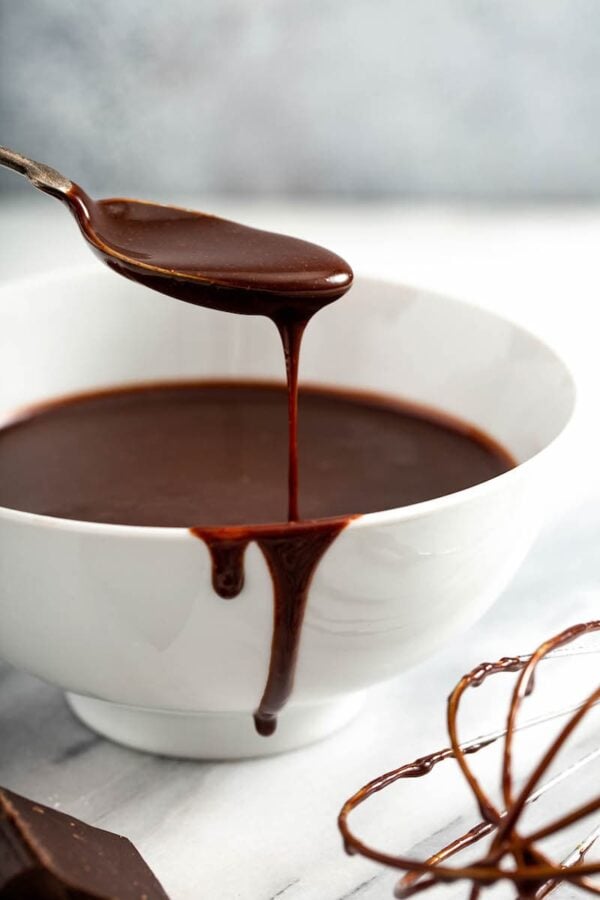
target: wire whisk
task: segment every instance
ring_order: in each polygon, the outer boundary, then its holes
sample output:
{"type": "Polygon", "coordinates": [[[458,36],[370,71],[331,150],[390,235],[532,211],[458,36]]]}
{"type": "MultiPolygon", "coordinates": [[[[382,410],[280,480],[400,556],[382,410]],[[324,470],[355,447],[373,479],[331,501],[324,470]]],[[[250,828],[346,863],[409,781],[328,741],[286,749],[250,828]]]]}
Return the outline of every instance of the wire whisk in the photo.
{"type": "Polygon", "coordinates": [[[540,842],[600,810],[600,794],[527,834],[521,832],[523,813],[529,806],[567,782],[600,757],[600,744],[558,773],[544,780],[558,753],[592,708],[600,702],[600,686],[595,687],[582,702],[518,723],[522,702],[534,692],[537,666],[545,660],[600,654],[600,646],[590,646],[584,639],[594,632],[600,632],[600,620],[570,627],[542,644],[534,653],[525,656],[505,657],[493,663],[482,663],[461,679],[448,698],[447,723],[450,746],[378,777],[362,788],[344,804],[338,822],[347,852],[359,854],[386,865],[406,871],[394,890],[396,898],[408,898],[437,884],[467,880],[471,882],[470,900],[476,900],[482,889],[504,879],[514,883],[517,897],[541,900],[561,884],[566,882],[600,897],[600,883],[592,881],[591,876],[600,873],[600,861],[588,862],[588,853],[600,839],[600,821],[561,861],[555,861],[539,848],[540,842]],[[399,780],[423,777],[446,759],[454,759],[474,796],[481,815],[479,823],[424,860],[385,853],[367,845],[352,832],[348,821],[351,813],[373,795],[399,780]],[[482,685],[489,676],[509,672],[517,675],[504,728],[461,744],[458,734],[458,714],[463,696],[468,689],[482,685]],[[522,786],[516,789],[513,772],[514,738],[516,733],[567,717],[566,721],[522,786]],[[469,757],[502,740],[501,805],[494,804],[469,765],[469,757]],[[447,860],[490,835],[487,849],[474,863],[450,866],[447,860]]]}

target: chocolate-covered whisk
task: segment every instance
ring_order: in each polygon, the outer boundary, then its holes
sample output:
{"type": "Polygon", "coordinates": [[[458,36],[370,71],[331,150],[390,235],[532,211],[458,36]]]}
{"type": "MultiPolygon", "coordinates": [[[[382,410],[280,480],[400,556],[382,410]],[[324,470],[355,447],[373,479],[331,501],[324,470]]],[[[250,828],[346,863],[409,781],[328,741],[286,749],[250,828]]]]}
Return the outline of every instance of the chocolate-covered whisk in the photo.
{"type": "Polygon", "coordinates": [[[570,826],[600,809],[600,793],[577,808],[555,817],[551,822],[527,834],[521,834],[519,826],[524,810],[534,802],[580,772],[594,760],[600,758],[600,745],[543,783],[545,774],[560,750],[593,706],[600,702],[600,686],[594,688],[582,703],[518,724],[517,719],[523,699],[534,691],[536,669],[540,662],[557,656],[580,655],[589,652],[600,653],[600,647],[573,646],[573,642],[600,630],[600,620],[570,627],[544,643],[532,655],[504,658],[495,663],[483,663],[461,679],[449,697],[447,715],[450,746],[379,777],[364,787],[346,802],[338,818],[347,852],[359,854],[407,872],[396,887],[396,897],[407,898],[441,882],[453,882],[463,879],[472,881],[471,898],[477,898],[482,888],[504,879],[513,881],[519,897],[542,898],[563,882],[568,882],[592,894],[600,896],[600,885],[589,877],[600,872],[600,862],[586,862],[588,852],[600,838],[600,823],[596,824],[569,854],[557,863],[539,849],[539,842],[570,826]],[[353,834],[348,823],[350,813],[377,792],[399,780],[424,776],[445,759],[455,759],[475,797],[482,816],[481,822],[424,861],[383,853],[365,844],[353,834]],[[505,728],[463,744],[458,739],[457,719],[462,697],[468,688],[479,686],[491,675],[504,672],[517,673],[505,728]],[[514,787],[512,754],[515,733],[566,716],[567,721],[519,790],[514,787]],[[502,793],[504,808],[497,808],[469,766],[468,757],[503,738],[504,742],[502,762],[502,793]],[[475,845],[486,836],[493,836],[486,851],[476,862],[461,866],[449,866],[446,861],[468,847],[475,845]]]}

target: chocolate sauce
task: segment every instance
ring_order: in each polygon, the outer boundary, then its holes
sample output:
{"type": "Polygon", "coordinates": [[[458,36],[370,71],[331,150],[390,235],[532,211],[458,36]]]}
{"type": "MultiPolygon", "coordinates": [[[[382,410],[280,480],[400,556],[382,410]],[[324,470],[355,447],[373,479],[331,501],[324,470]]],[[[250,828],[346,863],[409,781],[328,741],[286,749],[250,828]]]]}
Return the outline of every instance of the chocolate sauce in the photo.
{"type": "MultiPolygon", "coordinates": [[[[161,527],[188,527],[201,524],[231,529],[230,538],[237,542],[240,530],[232,526],[287,524],[285,386],[258,382],[176,382],[88,393],[34,407],[0,431],[0,505],[46,515],[96,522],[161,527]]],[[[300,389],[299,451],[301,480],[300,511],[303,522],[352,516],[409,505],[463,489],[505,472],[514,462],[498,445],[458,421],[381,396],[314,387],[300,389]]],[[[290,538],[304,533],[290,526],[290,538]]]]}
{"type": "Polygon", "coordinates": [[[537,665],[553,652],[600,629],[600,620],[571,626],[545,642],[531,656],[505,657],[493,663],[483,663],[463,677],[449,696],[447,719],[451,745],[374,779],[345,803],[338,820],[346,852],[359,854],[407,873],[396,886],[395,897],[407,898],[439,883],[465,879],[474,882],[470,897],[478,898],[481,888],[505,879],[513,880],[520,897],[543,898],[565,881],[598,893],[598,884],[590,882],[588,876],[600,873],[600,862],[585,862],[585,849],[579,849],[570,865],[554,862],[535,846],[538,842],[583,819],[600,808],[600,795],[579,808],[560,815],[546,826],[526,835],[517,830],[524,809],[536,799],[535,790],[573,731],[591,709],[600,702],[600,687],[593,690],[582,704],[568,711],[569,718],[522,786],[514,792],[512,765],[512,750],[518,715],[523,698],[533,694],[537,665]],[[398,780],[425,777],[439,764],[448,759],[456,760],[478,804],[483,821],[424,861],[382,852],[367,845],[355,836],[348,823],[349,815],[366,800],[398,780]],[[457,728],[458,714],[462,697],[467,689],[481,686],[488,677],[503,673],[519,673],[508,711],[506,731],[460,745],[457,728]],[[497,809],[471,770],[466,758],[501,739],[505,738],[502,771],[502,791],[506,809],[497,809]],[[452,868],[444,864],[446,860],[492,833],[495,837],[480,859],[473,863],[452,868]],[[515,866],[501,865],[510,856],[515,866]]]}
{"type": "Polygon", "coordinates": [[[127,277],[140,282],[146,276],[152,279],[149,286],[190,303],[234,313],[267,316],[275,320],[281,313],[298,321],[306,321],[322,307],[341,297],[352,285],[352,270],[343,259],[325,248],[297,238],[253,228],[206,213],[129,199],[109,199],[94,201],[74,184],[68,200],[86,237],[103,260],[127,277]]]}
{"type": "Polygon", "coordinates": [[[274,625],[268,681],[255,721],[262,734],[272,730],[276,715],[291,691],[309,585],[322,554],[353,516],[411,504],[466,488],[506,471],[514,462],[501,448],[485,436],[445,416],[376,395],[319,388],[300,389],[298,442],[302,488],[300,496],[301,522],[286,523],[287,390],[280,384],[243,382],[200,382],[143,386],[81,395],[41,405],[0,431],[0,505],[46,515],[105,523],[173,527],[192,527],[193,533],[204,540],[212,554],[214,590],[223,598],[235,598],[243,588],[243,563],[247,543],[255,540],[267,561],[274,587],[274,625]]]}
{"type": "Polygon", "coordinates": [[[288,520],[297,521],[298,515],[297,393],[300,346],[305,327],[315,313],[344,294],[352,285],[353,271],[341,257],[317,245],[295,238],[246,226],[205,213],[133,200],[116,198],[94,201],[74,183],[64,198],[93,249],[107,265],[120,274],[167,295],[193,304],[233,313],[268,316],[277,327],[284,351],[288,386],[288,520]]]}
{"type": "Polygon", "coordinates": [[[167,900],[167,895],[134,846],[126,838],[88,825],[66,814],[27,799],[0,787],[0,898],[15,900],[131,900],[167,900]]]}

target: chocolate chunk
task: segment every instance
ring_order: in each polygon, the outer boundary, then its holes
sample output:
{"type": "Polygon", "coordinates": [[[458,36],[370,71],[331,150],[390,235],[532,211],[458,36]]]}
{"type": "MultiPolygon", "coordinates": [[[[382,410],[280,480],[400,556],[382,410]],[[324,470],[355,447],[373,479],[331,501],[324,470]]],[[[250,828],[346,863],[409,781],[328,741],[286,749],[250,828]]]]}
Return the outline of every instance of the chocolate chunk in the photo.
{"type": "Polygon", "coordinates": [[[5,900],[109,900],[168,900],[168,896],[131,842],[123,837],[88,825],[66,814],[34,802],[0,787],[0,899],[5,900]]]}

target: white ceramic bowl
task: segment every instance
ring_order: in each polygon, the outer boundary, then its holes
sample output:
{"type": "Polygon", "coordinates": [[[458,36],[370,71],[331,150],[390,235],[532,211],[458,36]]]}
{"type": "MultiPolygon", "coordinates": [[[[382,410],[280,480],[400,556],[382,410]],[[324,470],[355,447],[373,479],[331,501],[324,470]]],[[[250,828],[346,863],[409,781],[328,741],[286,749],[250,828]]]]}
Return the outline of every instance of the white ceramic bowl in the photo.
{"type": "MultiPolygon", "coordinates": [[[[547,346],[521,328],[474,306],[404,287],[359,279],[348,296],[323,311],[307,331],[301,369],[302,380],[383,392],[438,407],[481,428],[505,445],[521,463],[514,470],[467,490],[416,505],[363,516],[344,529],[320,563],[310,590],[293,695],[271,739],[254,733],[252,717],[266,680],[272,628],[272,585],[258,547],[248,547],[244,593],[227,603],[212,592],[208,550],[185,529],[114,526],[64,520],[0,508],[0,656],[66,690],[74,711],[93,728],[118,741],[149,751],[196,757],[234,757],[282,751],[319,738],[343,725],[357,710],[364,690],[422,659],[483,613],[511,578],[535,536],[544,513],[544,499],[574,407],[575,388],[566,366],[547,346]]],[[[0,417],[24,404],[87,389],[148,380],[205,377],[279,377],[282,373],[281,351],[272,323],[260,318],[228,316],[170,300],[95,266],[14,283],[0,290],[0,417]]]]}

